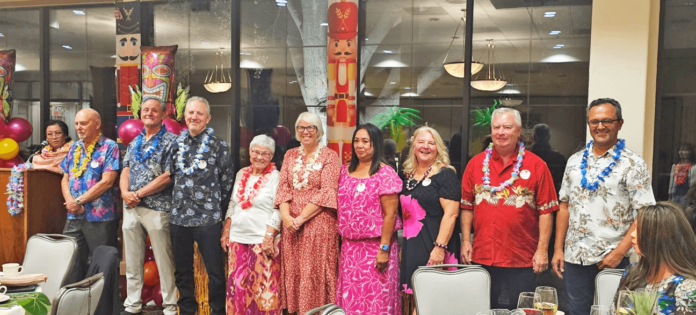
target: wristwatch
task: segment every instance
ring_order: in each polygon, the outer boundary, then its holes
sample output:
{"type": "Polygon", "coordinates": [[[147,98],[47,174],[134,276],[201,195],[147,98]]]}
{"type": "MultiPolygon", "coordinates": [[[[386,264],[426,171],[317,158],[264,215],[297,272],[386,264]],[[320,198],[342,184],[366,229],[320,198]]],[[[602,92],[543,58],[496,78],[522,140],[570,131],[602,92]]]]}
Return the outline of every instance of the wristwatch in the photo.
{"type": "Polygon", "coordinates": [[[389,251],[390,245],[382,244],[380,246],[380,250],[385,251],[385,252],[389,251]]]}
{"type": "Polygon", "coordinates": [[[81,201],[79,197],[75,199],[75,201],[77,205],[81,205],[81,201]]]}
{"type": "Polygon", "coordinates": [[[265,235],[273,238],[274,236],[274,234],[270,232],[266,232],[265,235]]]}

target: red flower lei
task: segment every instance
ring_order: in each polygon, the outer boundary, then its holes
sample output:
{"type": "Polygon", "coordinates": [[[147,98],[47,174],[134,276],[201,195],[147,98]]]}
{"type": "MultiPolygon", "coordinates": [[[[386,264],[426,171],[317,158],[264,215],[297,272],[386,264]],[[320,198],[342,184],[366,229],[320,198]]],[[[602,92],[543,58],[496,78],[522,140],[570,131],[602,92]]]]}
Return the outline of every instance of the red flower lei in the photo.
{"type": "Polygon", "coordinates": [[[269,174],[276,170],[275,164],[271,162],[266,168],[263,172],[261,176],[256,182],[253,187],[253,190],[249,194],[246,199],[244,197],[247,183],[250,176],[251,176],[252,166],[247,167],[242,175],[238,189],[237,193],[237,197],[240,205],[242,209],[246,209],[252,206],[253,201],[256,196],[265,183],[269,181],[268,180],[269,174]]]}
{"type": "Polygon", "coordinates": [[[676,184],[679,185],[686,183],[687,177],[692,165],[691,163],[681,163],[676,165],[674,172],[674,179],[676,184]]]}

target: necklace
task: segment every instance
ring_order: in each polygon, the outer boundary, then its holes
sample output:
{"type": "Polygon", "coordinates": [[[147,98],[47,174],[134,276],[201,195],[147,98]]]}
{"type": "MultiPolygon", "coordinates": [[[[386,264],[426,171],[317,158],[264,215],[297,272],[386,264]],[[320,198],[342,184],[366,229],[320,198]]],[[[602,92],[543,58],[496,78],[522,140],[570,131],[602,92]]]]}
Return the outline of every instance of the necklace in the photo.
{"type": "Polygon", "coordinates": [[[252,206],[253,200],[258,194],[261,188],[268,182],[268,178],[272,172],[276,170],[275,164],[271,162],[263,171],[261,177],[257,180],[252,189],[248,194],[245,194],[246,189],[248,180],[251,176],[252,166],[250,166],[245,169],[240,182],[237,193],[237,197],[240,205],[242,209],[246,209],[252,206]]]}
{"type": "Polygon", "coordinates": [[[585,149],[583,155],[580,167],[582,175],[581,187],[590,191],[593,191],[597,189],[600,181],[605,182],[605,177],[609,175],[613,170],[621,156],[622,151],[625,147],[625,139],[619,139],[616,145],[615,154],[611,155],[613,160],[597,177],[597,179],[593,184],[588,183],[587,175],[589,151],[594,141],[591,141],[587,144],[585,149]]]}
{"type": "Polygon", "coordinates": [[[428,177],[428,175],[431,170],[433,166],[433,164],[431,164],[427,169],[424,174],[421,180],[415,181],[414,179],[416,171],[414,170],[409,176],[407,180],[406,186],[407,190],[411,191],[411,190],[415,189],[415,187],[425,179],[431,180],[428,177]],[[415,182],[415,184],[411,186],[411,182],[415,182]]]}
{"type": "Polygon", "coordinates": [[[293,168],[293,187],[298,190],[302,190],[302,188],[306,187],[308,183],[308,179],[309,175],[311,169],[317,170],[321,169],[321,163],[315,163],[318,159],[319,154],[322,148],[321,144],[316,149],[312,158],[307,158],[307,163],[303,168],[303,158],[306,155],[302,146],[299,147],[300,156],[297,157],[295,165],[293,168]],[[299,172],[303,170],[304,168],[304,172],[300,178],[299,172]]]}
{"type": "Polygon", "coordinates": [[[188,138],[189,132],[187,129],[177,139],[178,148],[177,165],[181,172],[186,175],[190,175],[197,169],[205,169],[207,165],[203,158],[203,153],[209,152],[209,141],[210,137],[214,132],[212,128],[206,128],[200,145],[194,156],[194,160],[190,166],[186,167],[184,163],[184,152],[189,150],[184,143],[184,139],[188,138]]]}
{"type": "Polygon", "coordinates": [[[142,132],[137,136],[134,151],[134,155],[137,162],[142,163],[148,159],[157,149],[160,141],[163,136],[167,131],[163,124],[161,129],[155,136],[153,140],[153,145],[146,149],[143,156],[141,149],[142,147],[143,140],[145,137],[145,129],[143,128],[142,132]]]}
{"type": "Polygon", "coordinates": [[[514,167],[512,171],[510,179],[506,180],[499,186],[495,187],[491,187],[490,176],[490,169],[489,164],[493,149],[493,144],[492,142],[485,151],[485,158],[483,164],[483,190],[490,190],[491,193],[495,193],[504,191],[513,184],[519,177],[520,168],[521,168],[525,152],[524,142],[519,142],[519,149],[517,158],[517,162],[514,167]]]}
{"type": "Polygon", "coordinates": [[[53,151],[51,146],[49,145],[45,146],[42,150],[41,152],[41,156],[45,158],[51,158],[66,154],[69,150],[69,149],[73,142],[71,141],[72,142],[67,142],[60,148],[54,151],[53,151]]]}
{"type": "Polygon", "coordinates": [[[91,160],[93,151],[94,151],[96,144],[101,137],[101,131],[92,142],[86,147],[85,152],[85,157],[81,159],[82,152],[81,145],[83,148],[85,144],[84,141],[77,143],[75,153],[74,151],[73,166],[71,170],[74,177],[77,178],[81,177],[86,169],[89,161],[91,160]]]}

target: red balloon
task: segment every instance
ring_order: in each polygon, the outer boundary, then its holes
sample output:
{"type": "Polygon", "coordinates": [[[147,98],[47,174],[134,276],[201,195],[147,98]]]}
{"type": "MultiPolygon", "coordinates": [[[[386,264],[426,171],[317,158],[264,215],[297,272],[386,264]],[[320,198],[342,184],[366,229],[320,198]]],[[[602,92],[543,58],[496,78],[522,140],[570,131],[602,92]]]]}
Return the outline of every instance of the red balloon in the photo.
{"type": "Polygon", "coordinates": [[[153,289],[151,296],[152,300],[157,306],[161,307],[163,302],[162,292],[161,289],[160,284],[157,284],[153,289]]]}
{"type": "Polygon", "coordinates": [[[144,272],[143,276],[144,280],[144,284],[147,286],[153,286],[158,284],[159,282],[159,278],[158,269],[157,265],[155,261],[149,261],[144,264],[144,272]]]}
{"type": "Polygon", "coordinates": [[[5,138],[7,134],[7,125],[5,121],[1,119],[0,120],[0,139],[5,138]]]}
{"type": "Polygon", "coordinates": [[[141,291],[141,299],[143,303],[144,304],[152,300],[152,295],[154,287],[155,286],[150,286],[144,285],[141,291]]]}
{"type": "Polygon", "coordinates": [[[147,250],[145,254],[145,262],[154,261],[155,259],[154,254],[151,250],[147,250]]]}
{"type": "Polygon", "coordinates": [[[131,141],[141,133],[144,126],[143,122],[138,119],[130,119],[123,122],[120,126],[118,131],[119,137],[122,143],[127,146],[131,141]]]}
{"type": "Polygon", "coordinates": [[[14,166],[24,163],[24,161],[21,157],[17,156],[12,159],[8,160],[0,160],[0,164],[2,164],[2,167],[7,168],[11,168],[14,166]]]}
{"type": "Polygon", "coordinates": [[[163,123],[168,131],[176,135],[179,135],[181,131],[181,125],[176,120],[169,118],[165,118],[163,122],[163,123]]]}
{"type": "Polygon", "coordinates": [[[14,140],[19,143],[24,141],[28,139],[32,133],[32,127],[30,123],[26,120],[22,118],[16,117],[11,119],[10,119],[6,126],[6,136],[14,140]]]}

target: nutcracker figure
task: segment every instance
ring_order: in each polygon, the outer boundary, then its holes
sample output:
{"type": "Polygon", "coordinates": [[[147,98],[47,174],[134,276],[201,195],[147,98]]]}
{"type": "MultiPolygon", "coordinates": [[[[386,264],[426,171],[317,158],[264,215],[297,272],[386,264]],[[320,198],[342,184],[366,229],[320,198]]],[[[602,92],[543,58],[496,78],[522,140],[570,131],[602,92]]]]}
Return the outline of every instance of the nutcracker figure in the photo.
{"type": "Polygon", "coordinates": [[[328,146],[339,154],[344,164],[350,162],[351,152],[352,134],[356,126],[357,118],[356,106],[357,84],[357,63],[358,5],[350,0],[342,0],[329,5],[328,22],[328,41],[327,53],[328,59],[327,70],[328,82],[327,105],[327,132],[328,146]]]}

